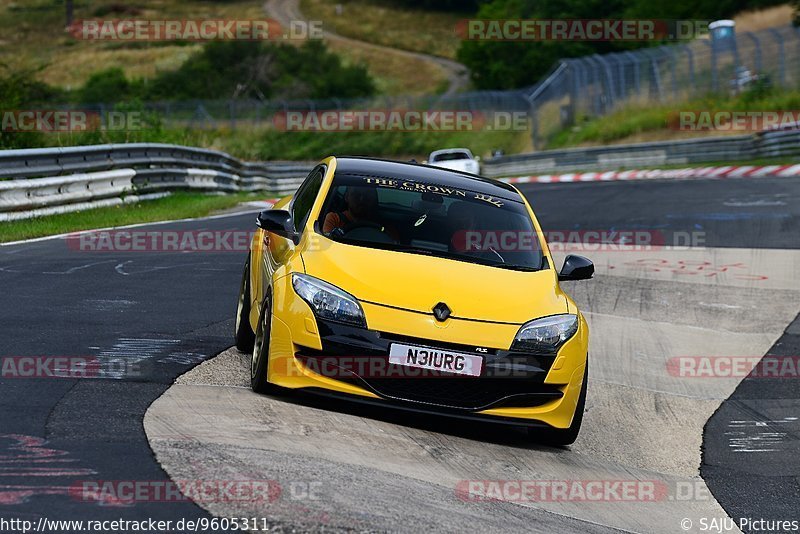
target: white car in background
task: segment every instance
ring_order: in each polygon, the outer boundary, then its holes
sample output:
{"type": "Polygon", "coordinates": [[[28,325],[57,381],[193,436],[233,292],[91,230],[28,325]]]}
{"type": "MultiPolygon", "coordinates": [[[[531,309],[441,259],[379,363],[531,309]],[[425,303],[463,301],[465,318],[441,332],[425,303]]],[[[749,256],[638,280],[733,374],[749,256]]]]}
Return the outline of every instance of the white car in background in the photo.
{"type": "Polygon", "coordinates": [[[435,151],[431,153],[426,163],[429,165],[439,167],[465,172],[478,175],[480,172],[480,158],[473,155],[469,149],[463,148],[454,148],[450,149],[444,149],[435,151]]]}

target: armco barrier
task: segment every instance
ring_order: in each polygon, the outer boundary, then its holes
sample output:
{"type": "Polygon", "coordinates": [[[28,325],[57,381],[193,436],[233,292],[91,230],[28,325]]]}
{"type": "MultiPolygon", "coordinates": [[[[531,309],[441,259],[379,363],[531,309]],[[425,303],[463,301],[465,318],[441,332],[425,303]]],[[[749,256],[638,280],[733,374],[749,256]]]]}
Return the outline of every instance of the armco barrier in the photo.
{"type": "Polygon", "coordinates": [[[278,195],[284,195],[293,192],[312,168],[312,162],[281,162],[255,163],[243,162],[223,152],[174,145],[137,143],[75,147],[0,151],[0,221],[19,219],[134,201],[140,198],[152,198],[154,194],[178,190],[218,191],[222,192],[263,191],[278,195]]]}
{"type": "Polygon", "coordinates": [[[736,135],[688,139],[684,140],[642,143],[637,144],[574,148],[505,156],[484,160],[483,173],[490,177],[512,176],[528,174],[580,171],[608,171],[622,168],[651,167],[674,165],[687,165],[712,162],[725,162],[756,158],[783,157],[800,155],[800,130],[766,132],[753,135],[736,135]]]}
{"type": "MultiPolygon", "coordinates": [[[[165,144],[132,143],[73,147],[0,151],[0,221],[71,211],[146,198],[176,190],[217,191],[221,192],[264,191],[276,195],[290,194],[296,189],[313,166],[313,162],[273,162],[261,163],[243,162],[223,152],[165,144]]],[[[737,135],[624,145],[564,149],[492,158],[483,162],[483,173],[490,177],[514,176],[577,171],[608,171],[622,168],[685,165],[712,162],[733,162],[744,159],[800,156],[800,130],[786,130],[747,135],[737,135]]]]}

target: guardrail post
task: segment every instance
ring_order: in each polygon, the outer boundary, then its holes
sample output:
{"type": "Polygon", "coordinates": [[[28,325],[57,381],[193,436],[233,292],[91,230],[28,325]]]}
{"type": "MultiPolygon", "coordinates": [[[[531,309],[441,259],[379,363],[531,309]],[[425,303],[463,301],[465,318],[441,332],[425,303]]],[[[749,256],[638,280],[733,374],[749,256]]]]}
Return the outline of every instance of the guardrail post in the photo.
{"type": "Polygon", "coordinates": [[[785,55],[784,42],[782,37],[778,31],[774,28],[770,28],[769,31],[774,38],[779,48],[779,77],[781,86],[785,86],[786,82],[785,65],[785,55]]]}
{"type": "Polygon", "coordinates": [[[757,74],[761,74],[762,68],[762,55],[761,51],[760,40],[751,32],[746,32],[745,35],[753,42],[754,48],[754,67],[757,74]]]}
{"type": "Polygon", "coordinates": [[[625,57],[629,58],[633,66],[634,74],[634,83],[635,91],[637,96],[641,94],[641,77],[639,60],[639,56],[629,51],[623,53],[625,57]]]}
{"type": "Polygon", "coordinates": [[[569,62],[571,89],[570,96],[571,116],[576,119],[578,114],[579,104],[579,100],[581,93],[583,67],[580,62],[573,61],[569,62]]]}
{"type": "MultiPolygon", "coordinates": [[[[626,94],[624,82],[625,78],[624,67],[622,62],[618,55],[619,54],[611,53],[607,55],[610,64],[612,61],[616,63],[617,69],[616,68],[617,74],[616,78],[617,80],[616,95],[619,100],[624,100],[626,94]]],[[[612,77],[612,86],[614,81],[614,77],[612,77]]]]}
{"type": "MultiPolygon", "coordinates": [[[[796,40],[796,52],[797,56],[795,57],[800,57],[800,26],[798,27],[794,27],[793,30],[793,34],[796,40]]],[[[796,77],[795,76],[794,82],[796,85],[798,81],[796,77]]],[[[795,72],[797,72],[796,69],[795,72]]]]}
{"type": "Polygon", "coordinates": [[[613,77],[610,64],[607,59],[607,56],[599,55],[596,54],[590,57],[595,60],[602,67],[606,80],[606,90],[604,91],[607,95],[607,99],[606,110],[610,109],[614,104],[616,100],[616,93],[613,81],[613,77]]]}
{"type": "Polygon", "coordinates": [[[677,69],[677,54],[675,48],[676,47],[669,46],[665,47],[662,47],[662,50],[669,55],[670,59],[670,67],[672,82],[672,86],[673,98],[677,100],[678,98],[678,92],[677,69]]]}
{"type": "Polygon", "coordinates": [[[592,112],[595,117],[603,114],[603,103],[604,99],[603,90],[603,84],[600,72],[600,68],[598,64],[594,62],[592,56],[588,56],[583,59],[587,64],[591,73],[591,88],[588,92],[591,98],[592,112]]]}
{"type": "Polygon", "coordinates": [[[648,50],[643,51],[649,56],[649,61],[652,74],[651,77],[651,86],[650,90],[651,94],[655,93],[659,102],[663,102],[663,91],[660,73],[658,63],[652,52],[648,50]]]}
{"type": "Polygon", "coordinates": [[[583,105],[582,100],[586,93],[586,71],[581,59],[573,59],[568,63],[572,72],[572,93],[571,98],[572,112],[574,117],[577,117],[579,112],[583,105]]]}
{"type": "Polygon", "coordinates": [[[694,54],[689,45],[683,45],[683,49],[687,55],[687,65],[689,80],[692,90],[692,95],[696,90],[696,85],[694,63],[694,54]]]}
{"type": "Polygon", "coordinates": [[[532,144],[535,150],[539,150],[541,146],[541,141],[539,136],[539,132],[538,111],[535,102],[532,101],[530,104],[530,112],[529,110],[531,125],[532,144]]]}
{"type": "Polygon", "coordinates": [[[711,88],[713,92],[717,92],[719,88],[717,68],[717,63],[716,48],[707,40],[701,41],[709,48],[710,54],[710,65],[712,86],[711,88]]]}

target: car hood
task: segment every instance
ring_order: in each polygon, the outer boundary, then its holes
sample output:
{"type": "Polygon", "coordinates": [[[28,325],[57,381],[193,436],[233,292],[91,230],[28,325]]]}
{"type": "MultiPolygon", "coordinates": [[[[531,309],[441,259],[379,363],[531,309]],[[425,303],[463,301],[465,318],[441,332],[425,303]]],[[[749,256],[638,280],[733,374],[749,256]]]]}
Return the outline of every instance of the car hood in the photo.
{"type": "Polygon", "coordinates": [[[417,254],[369,248],[338,243],[317,235],[316,246],[302,253],[306,273],[338,286],[362,301],[429,314],[437,303],[445,302],[451,310],[453,318],[520,324],[539,317],[567,312],[567,300],[558,288],[553,271],[522,272],[417,254]]]}

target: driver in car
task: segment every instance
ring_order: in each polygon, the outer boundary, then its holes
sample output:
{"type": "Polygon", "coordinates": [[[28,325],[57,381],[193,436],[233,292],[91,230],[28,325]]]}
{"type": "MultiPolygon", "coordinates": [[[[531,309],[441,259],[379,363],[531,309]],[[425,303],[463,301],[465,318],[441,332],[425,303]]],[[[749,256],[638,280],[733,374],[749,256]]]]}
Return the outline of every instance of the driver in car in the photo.
{"type": "Polygon", "coordinates": [[[349,186],[345,191],[344,198],[346,209],[340,212],[328,212],[323,222],[323,233],[327,235],[338,228],[345,232],[349,229],[360,224],[367,224],[374,225],[397,241],[397,232],[392,228],[383,226],[378,216],[378,202],[377,189],[370,187],[349,186]]]}

